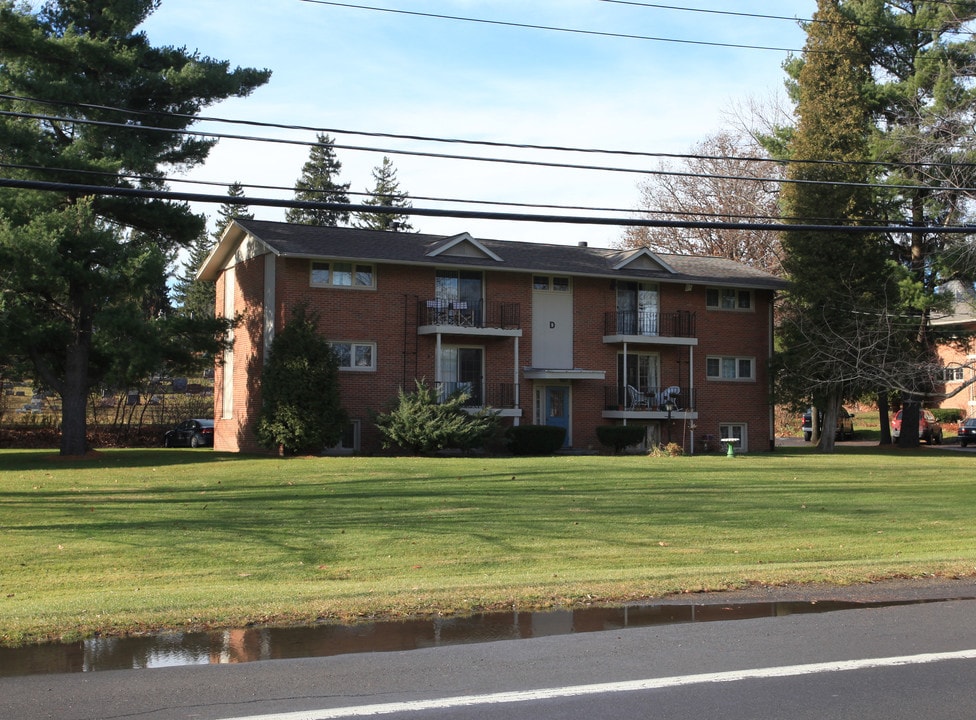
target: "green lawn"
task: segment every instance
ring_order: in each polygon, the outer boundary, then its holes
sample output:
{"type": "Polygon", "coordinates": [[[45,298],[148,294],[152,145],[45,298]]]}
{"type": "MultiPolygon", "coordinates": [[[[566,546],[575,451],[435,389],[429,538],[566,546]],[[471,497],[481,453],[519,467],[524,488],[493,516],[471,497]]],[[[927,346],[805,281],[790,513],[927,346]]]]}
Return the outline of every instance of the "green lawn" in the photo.
{"type": "Polygon", "coordinates": [[[805,446],[746,456],[493,458],[257,458],[190,450],[109,450],[90,460],[61,460],[48,451],[0,451],[0,645],[177,626],[203,627],[448,612],[636,599],[674,592],[733,588],[752,583],[848,582],[894,576],[976,574],[976,485],[972,455],[925,448],[915,451],[848,446],[829,456],[805,446]]]}

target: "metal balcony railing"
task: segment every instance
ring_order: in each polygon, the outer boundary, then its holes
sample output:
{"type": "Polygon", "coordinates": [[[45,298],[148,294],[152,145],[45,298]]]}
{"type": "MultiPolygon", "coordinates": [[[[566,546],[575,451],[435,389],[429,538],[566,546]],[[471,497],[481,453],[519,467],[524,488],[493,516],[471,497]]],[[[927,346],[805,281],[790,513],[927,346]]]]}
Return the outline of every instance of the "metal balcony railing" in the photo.
{"type": "Polygon", "coordinates": [[[663,313],[653,312],[623,311],[613,311],[605,314],[604,335],[623,335],[696,338],[696,314],[691,311],[679,311],[663,313]]]}
{"type": "Polygon", "coordinates": [[[481,408],[485,407],[508,410],[517,408],[516,399],[517,384],[513,383],[452,382],[435,383],[435,388],[442,402],[453,395],[463,392],[469,396],[464,404],[465,408],[481,408]]]}
{"type": "Polygon", "coordinates": [[[493,301],[464,302],[439,299],[418,301],[418,310],[419,326],[453,326],[459,328],[502,329],[520,329],[520,305],[516,303],[493,301]]]}
{"type": "Polygon", "coordinates": [[[672,404],[671,411],[676,412],[693,411],[695,407],[694,389],[676,386],[656,387],[622,385],[620,386],[604,386],[605,410],[622,410],[640,412],[652,411],[657,412],[667,412],[669,400],[672,404]]]}

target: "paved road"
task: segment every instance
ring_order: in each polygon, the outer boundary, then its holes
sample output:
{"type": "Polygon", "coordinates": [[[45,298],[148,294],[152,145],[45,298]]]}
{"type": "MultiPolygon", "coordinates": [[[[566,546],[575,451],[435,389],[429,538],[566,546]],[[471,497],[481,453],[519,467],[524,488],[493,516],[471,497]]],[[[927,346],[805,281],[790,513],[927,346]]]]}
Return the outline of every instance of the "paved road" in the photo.
{"type": "MultiPolygon", "coordinates": [[[[398,719],[439,718],[569,718],[721,718],[725,720],[821,720],[856,718],[860,720],[973,720],[976,708],[976,599],[725,622],[687,624],[426,649],[407,652],[351,655],[316,659],[0,679],[0,718],[6,720],[138,718],[144,720],[255,718],[266,720],[304,720],[377,715],[398,719]]],[[[905,583],[903,594],[916,597],[940,597],[939,587],[905,583]]],[[[872,585],[848,591],[851,596],[877,599],[872,585]]],[[[976,595],[976,585],[969,581],[955,587],[957,596],[976,595]]]]}

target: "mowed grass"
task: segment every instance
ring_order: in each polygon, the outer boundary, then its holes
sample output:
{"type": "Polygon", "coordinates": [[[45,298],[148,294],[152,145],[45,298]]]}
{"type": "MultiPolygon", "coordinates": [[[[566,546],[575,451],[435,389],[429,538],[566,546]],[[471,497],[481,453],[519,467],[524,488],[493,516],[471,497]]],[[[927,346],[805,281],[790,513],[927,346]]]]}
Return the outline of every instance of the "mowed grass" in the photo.
{"type": "Polygon", "coordinates": [[[649,598],[675,592],[729,589],[755,583],[850,582],[896,576],[976,574],[976,457],[927,447],[916,451],[847,447],[825,456],[805,446],[743,456],[486,458],[257,458],[189,450],[107,450],[88,460],[61,460],[51,451],[0,451],[0,645],[179,627],[214,627],[464,612],[505,607],[531,608],[649,598]]]}

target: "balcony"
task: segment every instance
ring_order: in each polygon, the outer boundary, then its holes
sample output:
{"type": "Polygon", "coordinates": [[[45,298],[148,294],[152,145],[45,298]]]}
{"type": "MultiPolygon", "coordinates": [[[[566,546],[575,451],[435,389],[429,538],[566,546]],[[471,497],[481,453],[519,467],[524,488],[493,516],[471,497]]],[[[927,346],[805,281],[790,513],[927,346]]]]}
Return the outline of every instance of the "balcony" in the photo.
{"type": "Polygon", "coordinates": [[[521,410],[518,406],[518,385],[514,383],[499,383],[463,382],[439,382],[434,384],[435,390],[442,402],[453,395],[463,392],[469,395],[463,406],[466,411],[473,412],[486,408],[498,411],[504,416],[521,415],[521,410]]]}
{"type": "Polygon", "coordinates": [[[522,335],[520,320],[520,305],[515,303],[492,301],[465,302],[434,299],[418,301],[417,309],[418,323],[418,334],[433,334],[438,333],[462,335],[499,336],[517,337],[522,335]]]}
{"type": "Polygon", "coordinates": [[[665,313],[636,311],[615,311],[605,313],[604,326],[604,343],[635,343],[685,345],[697,345],[696,322],[696,314],[691,311],[678,311],[665,313]]]}
{"type": "Polygon", "coordinates": [[[604,386],[604,396],[605,400],[603,418],[658,419],[665,419],[669,417],[668,401],[671,401],[670,418],[697,419],[694,388],[673,386],[663,387],[650,387],[616,386],[604,386]]]}

